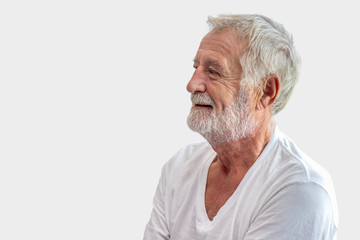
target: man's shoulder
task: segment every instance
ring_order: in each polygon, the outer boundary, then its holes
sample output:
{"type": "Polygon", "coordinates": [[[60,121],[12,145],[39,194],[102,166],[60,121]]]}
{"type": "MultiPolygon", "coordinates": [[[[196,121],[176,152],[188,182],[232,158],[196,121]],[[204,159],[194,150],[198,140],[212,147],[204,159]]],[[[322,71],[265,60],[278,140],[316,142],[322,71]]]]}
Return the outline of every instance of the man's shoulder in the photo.
{"type": "Polygon", "coordinates": [[[318,163],[297,147],[297,146],[290,137],[280,132],[279,133],[279,146],[283,152],[283,156],[287,162],[291,164],[296,165],[302,173],[304,177],[304,181],[308,181],[315,182],[320,185],[326,185],[327,182],[331,180],[330,176],[325,168],[318,163]]]}
{"type": "Polygon", "coordinates": [[[279,145],[282,150],[285,154],[286,161],[289,161],[290,165],[297,166],[292,169],[287,173],[290,175],[298,176],[297,182],[301,184],[301,182],[313,187],[314,189],[318,189],[322,188],[328,195],[331,200],[335,213],[336,211],[336,199],[332,179],[328,171],[315,160],[314,160],[305,153],[299,149],[293,141],[289,137],[282,133],[280,133],[279,138],[279,145]]]}
{"type": "Polygon", "coordinates": [[[198,142],[189,144],[180,149],[174,156],[175,157],[188,158],[194,155],[200,155],[209,152],[213,151],[213,150],[209,143],[205,141],[201,141],[203,142],[198,142]]]}
{"type": "Polygon", "coordinates": [[[308,197],[309,203],[313,201],[316,196],[322,196],[322,198],[318,197],[317,201],[322,202],[322,201],[330,203],[334,217],[334,222],[337,223],[337,206],[334,188],[330,174],[328,173],[326,169],[301,150],[299,148],[290,137],[277,130],[272,149],[266,157],[265,161],[263,161],[262,169],[265,171],[264,177],[268,177],[264,181],[268,183],[267,189],[272,189],[278,194],[285,193],[285,195],[289,196],[288,191],[298,192],[298,194],[303,194],[303,197],[308,197]]]}
{"type": "Polygon", "coordinates": [[[202,165],[206,163],[207,159],[213,155],[215,154],[215,153],[212,148],[209,144],[208,142],[199,142],[197,143],[193,143],[186,146],[182,148],[176,153],[166,162],[165,167],[170,171],[174,171],[174,170],[178,171],[185,168],[194,168],[200,165],[202,165]]]}

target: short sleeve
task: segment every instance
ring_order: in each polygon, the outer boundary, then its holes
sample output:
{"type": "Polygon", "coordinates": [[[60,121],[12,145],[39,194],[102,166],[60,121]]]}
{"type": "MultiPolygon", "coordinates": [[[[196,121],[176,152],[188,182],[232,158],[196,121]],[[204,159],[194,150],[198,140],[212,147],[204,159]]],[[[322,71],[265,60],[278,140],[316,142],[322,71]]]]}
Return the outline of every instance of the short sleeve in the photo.
{"type": "Polygon", "coordinates": [[[336,239],[336,234],[337,228],[334,222],[333,211],[331,201],[326,190],[316,183],[312,182],[306,182],[289,185],[281,190],[270,199],[263,207],[252,222],[246,235],[245,240],[263,240],[267,239],[288,240],[332,240],[336,239]]]}

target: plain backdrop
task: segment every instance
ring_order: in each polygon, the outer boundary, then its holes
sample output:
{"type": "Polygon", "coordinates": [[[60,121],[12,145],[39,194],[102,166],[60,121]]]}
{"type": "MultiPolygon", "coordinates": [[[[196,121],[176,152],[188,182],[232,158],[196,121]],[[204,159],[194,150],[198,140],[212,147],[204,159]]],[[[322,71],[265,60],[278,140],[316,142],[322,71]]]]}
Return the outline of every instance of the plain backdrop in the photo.
{"type": "Polygon", "coordinates": [[[190,99],[185,87],[193,72],[192,61],[200,41],[208,29],[206,22],[208,16],[223,13],[257,13],[266,15],[282,23],[293,35],[303,63],[301,78],[287,107],[276,117],[279,128],[293,139],[300,148],[329,171],[333,179],[337,195],[340,217],[338,239],[354,239],[358,237],[358,222],[360,197],[358,185],[360,181],[358,148],[359,142],[359,28],[360,19],[355,0],[331,1],[248,0],[198,1],[190,0],[176,1],[62,0],[2,0],[1,7],[0,118],[0,240],[36,239],[43,240],[141,239],[152,208],[152,200],[163,164],[179,149],[192,142],[202,141],[201,137],[187,129],[186,119],[190,106],[190,99]]]}

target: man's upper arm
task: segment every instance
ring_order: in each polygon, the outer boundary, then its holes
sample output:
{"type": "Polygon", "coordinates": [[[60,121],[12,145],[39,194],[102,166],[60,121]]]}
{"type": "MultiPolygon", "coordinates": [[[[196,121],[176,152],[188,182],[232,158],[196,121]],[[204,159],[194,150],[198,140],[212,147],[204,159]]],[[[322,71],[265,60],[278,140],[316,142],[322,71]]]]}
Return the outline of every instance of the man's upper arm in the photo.
{"type": "Polygon", "coordinates": [[[146,227],[144,236],[144,240],[166,240],[170,239],[169,232],[166,221],[165,212],[165,190],[166,184],[165,180],[166,176],[165,172],[165,168],[164,166],[162,173],[153,201],[153,208],[150,219],[146,227]]]}
{"type": "Polygon", "coordinates": [[[298,239],[305,240],[335,239],[337,228],[334,222],[333,211],[337,210],[332,208],[332,204],[328,193],[318,184],[311,182],[307,182],[290,185],[278,192],[260,211],[251,224],[244,240],[276,239],[279,240],[287,240],[298,239]]]}

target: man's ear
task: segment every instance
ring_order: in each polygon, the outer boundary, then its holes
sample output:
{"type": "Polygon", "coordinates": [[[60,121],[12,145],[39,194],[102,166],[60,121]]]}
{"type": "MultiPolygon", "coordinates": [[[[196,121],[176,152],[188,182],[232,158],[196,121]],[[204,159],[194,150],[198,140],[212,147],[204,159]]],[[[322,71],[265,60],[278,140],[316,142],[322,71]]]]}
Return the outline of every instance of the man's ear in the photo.
{"type": "Polygon", "coordinates": [[[272,74],[265,77],[262,91],[262,95],[259,100],[259,104],[258,109],[264,109],[269,108],[273,104],[277,97],[280,89],[280,81],[279,77],[275,74],[272,74]]]}

